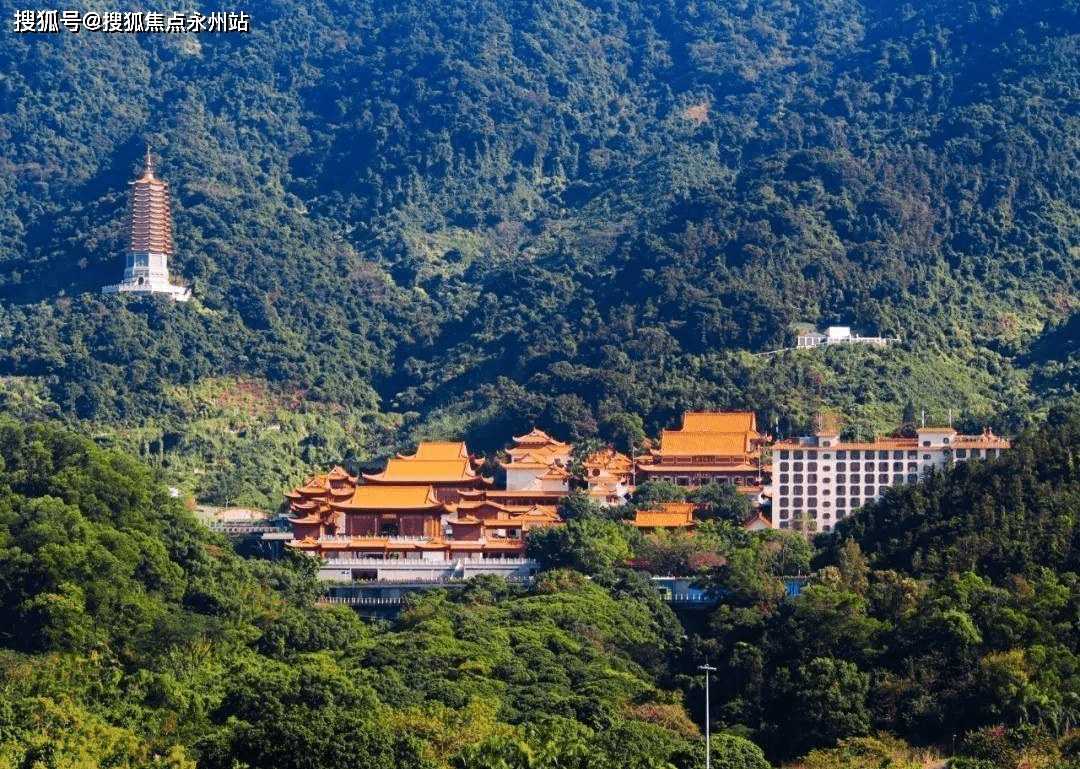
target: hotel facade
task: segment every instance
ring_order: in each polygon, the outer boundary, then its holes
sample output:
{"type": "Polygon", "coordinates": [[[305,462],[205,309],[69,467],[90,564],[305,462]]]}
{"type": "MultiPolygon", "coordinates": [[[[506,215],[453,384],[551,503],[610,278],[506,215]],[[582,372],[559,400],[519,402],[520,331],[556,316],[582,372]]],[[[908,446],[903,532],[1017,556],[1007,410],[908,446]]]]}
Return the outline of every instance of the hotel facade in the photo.
{"type": "Polygon", "coordinates": [[[882,438],[869,442],[843,442],[836,432],[819,432],[812,436],[784,440],[773,444],[773,472],[769,490],[772,501],[772,523],[775,528],[800,530],[807,533],[832,531],[838,521],[850,515],[863,504],[879,499],[887,488],[903,483],[914,483],[933,469],[944,470],[954,462],[996,457],[1011,446],[1010,441],[987,431],[980,435],[961,435],[951,428],[919,428],[915,438],[882,438]]]}

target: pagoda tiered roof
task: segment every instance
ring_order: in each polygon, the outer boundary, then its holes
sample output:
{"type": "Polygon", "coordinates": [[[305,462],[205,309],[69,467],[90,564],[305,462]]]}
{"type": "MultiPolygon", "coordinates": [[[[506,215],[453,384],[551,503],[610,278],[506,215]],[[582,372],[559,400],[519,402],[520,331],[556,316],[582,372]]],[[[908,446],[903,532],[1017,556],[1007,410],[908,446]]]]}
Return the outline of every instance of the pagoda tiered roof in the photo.
{"type": "Polygon", "coordinates": [[[132,189],[129,199],[128,218],[128,243],[130,252],[138,252],[172,254],[168,189],[167,182],[156,177],[153,172],[148,151],[146,165],[142,176],[137,180],[130,182],[132,189]]]}

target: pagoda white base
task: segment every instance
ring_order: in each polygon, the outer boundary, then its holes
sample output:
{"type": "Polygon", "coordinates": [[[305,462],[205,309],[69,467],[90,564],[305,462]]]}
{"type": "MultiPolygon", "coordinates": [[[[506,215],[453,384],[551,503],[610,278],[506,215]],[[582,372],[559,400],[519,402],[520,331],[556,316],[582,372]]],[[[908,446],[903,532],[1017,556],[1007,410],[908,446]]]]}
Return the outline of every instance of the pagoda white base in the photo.
{"type": "Polygon", "coordinates": [[[191,295],[191,288],[175,285],[165,282],[144,280],[140,281],[124,281],[118,284],[104,286],[101,290],[101,294],[132,293],[142,296],[148,296],[154,294],[168,294],[173,301],[180,302],[187,302],[191,295]]]}

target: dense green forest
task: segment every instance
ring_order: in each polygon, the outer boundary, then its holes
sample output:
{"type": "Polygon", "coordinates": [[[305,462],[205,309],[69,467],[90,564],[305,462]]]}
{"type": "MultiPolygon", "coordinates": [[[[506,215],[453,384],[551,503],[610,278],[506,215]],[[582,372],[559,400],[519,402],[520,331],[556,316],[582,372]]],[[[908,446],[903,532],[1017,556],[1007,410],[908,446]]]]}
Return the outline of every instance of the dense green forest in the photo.
{"type": "Polygon", "coordinates": [[[463,437],[488,452],[535,423],[565,439],[610,438],[623,414],[635,414],[653,434],[687,408],[751,408],[780,433],[802,430],[818,408],[836,408],[862,434],[893,428],[919,412],[1011,433],[1076,389],[1078,248],[1078,3],[1023,0],[977,3],[828,0],[674,3],[615,0],[550,4],[456,0],[439,4],[270,0],[253,9],[250,34],[17,34],[8,27],[0,51],[0,403],[19,418],[57,418],[162,467],[172,484],[209,501],[275,505],[282,488],[314,465],[367,460],[418,438],[463,437]],[[170,265],[197,297],[187,305],[96,294],[121,274],[123,200],[148,142],[172,191],[176,250],[170,265]],[[843,324],[904,339],[890,349],[849,348],[753,357],[791,343],[791,323],[843,324]]]}
{"type": "Polygon", "coordinates": [[[712,685],[712,764],[722,769],[766,769],[781,762],[806,769],[922,768],[1005,769],[1080,767],[1080,531],[1075,515],[1080,497],[1080,404],[1074,402],[1019,438],[1015,451],[993,462],[971,461],[918,485],[900,487],[811,544],[795,533],[771,530],[751,535],[719,515],[694,535],[650,540],[603,509],[580,506],[566,527],[533,533],[528,546],[547,566],[528,587],[489,576],[411,597],[396,620],[364,623],[347,606],[319,603],[314,561],[300,556],[274,562],[241,559],[154,481],[151,467],[54,426],[0,423],[0,767],[331,767],[346,766],[487,769],[697,768],[704,764],[702,661],[717,668],[712,685]],[[676,560],[718,598],[714,608],[675,615],[636,564],[663,570],[676,560]],[[794,573],[811,577],[799,595],[788,596],[785,582],[794,573]]]}

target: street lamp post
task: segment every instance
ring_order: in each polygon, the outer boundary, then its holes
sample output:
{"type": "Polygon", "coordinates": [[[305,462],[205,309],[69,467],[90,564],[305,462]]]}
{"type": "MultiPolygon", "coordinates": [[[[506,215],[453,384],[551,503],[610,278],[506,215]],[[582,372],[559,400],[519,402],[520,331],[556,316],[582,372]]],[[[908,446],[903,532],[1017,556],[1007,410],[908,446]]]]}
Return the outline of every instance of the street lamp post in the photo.
{"type": "Polygon", "coordinates": [[[706,664],[697,667],[704,671],[705,679],[705,726],[706,748],[706,758],[705,769],[711,769],[710,713],[710,699],[709,674],[717,669],[709,665],[706,659],[706,664]]]}

